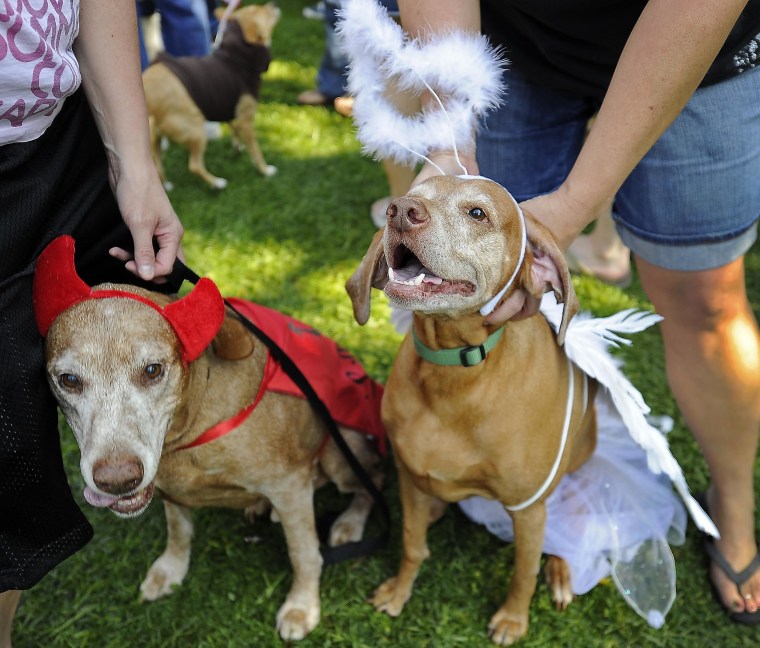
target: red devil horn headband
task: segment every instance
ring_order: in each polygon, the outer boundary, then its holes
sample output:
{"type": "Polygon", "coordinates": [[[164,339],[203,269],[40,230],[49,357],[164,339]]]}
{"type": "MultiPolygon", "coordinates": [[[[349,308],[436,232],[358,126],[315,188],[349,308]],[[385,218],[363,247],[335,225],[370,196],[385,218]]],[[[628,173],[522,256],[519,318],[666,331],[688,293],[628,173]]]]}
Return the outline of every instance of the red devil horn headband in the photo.
{"type": "Polygon", "coordinates": [[[182,357],[185,362],[191,362],[200,356],[213,339],[224,321],[225,309],[223,300],[215,284],[207,278],[202,278],[188,295],[162,308],[152,301],[134,293],[116,290],[94,290],[78,276],[74,262],[74,239],[69,236],[61,236],[52,241],[43,251],[36,264],[33,286],[33,295],[35,314],[39,331],[44,338],[55,319],[66,309],[78,303],[91,299],[114,298],[128,298],[141,302],[157,311],[167,321],[178,336],[182,350],[182,357]]]}

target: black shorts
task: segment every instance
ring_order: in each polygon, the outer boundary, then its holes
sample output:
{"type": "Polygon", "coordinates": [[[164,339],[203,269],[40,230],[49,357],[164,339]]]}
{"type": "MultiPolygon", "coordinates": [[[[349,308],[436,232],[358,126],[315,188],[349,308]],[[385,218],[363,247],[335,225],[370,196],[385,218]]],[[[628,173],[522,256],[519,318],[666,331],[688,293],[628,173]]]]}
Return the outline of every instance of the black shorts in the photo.
{"type": "Polygon", "coordinates": [[[81,277],[91,285],[104,281],[140,283],[107,253],[114,244],[131,250],[132,238],[123,222],[108,182],[104,149],[82,90],[69,98],[49,129],[36,141],[0,146],[0,367],[0,591],[30,588],[57,564],[83,546],[92,536],[93,530],[74,501],[64,471],[59,440],[56,405],[45,380],[43,342],[37,330],[32,307],[32,279],[36,258],[48,243],[61,234],[71,234],[76,240],[76,264],[81,277]]]}

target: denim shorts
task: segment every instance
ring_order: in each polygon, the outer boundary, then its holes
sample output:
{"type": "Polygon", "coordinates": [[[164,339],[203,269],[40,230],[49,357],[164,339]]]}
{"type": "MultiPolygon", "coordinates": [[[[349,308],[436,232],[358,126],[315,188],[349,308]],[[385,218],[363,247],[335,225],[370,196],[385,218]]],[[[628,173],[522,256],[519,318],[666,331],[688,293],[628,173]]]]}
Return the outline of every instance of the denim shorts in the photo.
{"type": "MultiPolygon", "coordinates": [[[[754,69],[717,84],[698,89],[684,109],[629,176],[615,198],[614,215],[619,233],[627,245],[638,255],[653,264],[675,270],[703,270],[722,266],[743,255],[755,242],[760,211],[760,70],[754,69]]],[[[553,191],[565,180],[583,143],[587,121],[599,108],[598,100],[532,85],[511,69],[505,72],[506,95],[503,105],[488,116],[478,135],[477,156],[481,174],[503,184],[519,201],[553,191]]]]}

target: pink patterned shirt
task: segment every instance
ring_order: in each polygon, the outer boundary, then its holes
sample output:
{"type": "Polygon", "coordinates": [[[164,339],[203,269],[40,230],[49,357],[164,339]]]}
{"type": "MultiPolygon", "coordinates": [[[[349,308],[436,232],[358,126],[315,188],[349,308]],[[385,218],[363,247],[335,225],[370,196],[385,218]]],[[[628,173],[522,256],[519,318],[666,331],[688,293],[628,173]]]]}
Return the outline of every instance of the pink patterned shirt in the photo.
{"type": "Polygon", "coordinates": [[[65,98],[77,90],[81,81],[79,66],[72,49],[79,27],[79,0],[0,0],[0,145],[33,140],[42,135],[60,109],[65,98]]]}

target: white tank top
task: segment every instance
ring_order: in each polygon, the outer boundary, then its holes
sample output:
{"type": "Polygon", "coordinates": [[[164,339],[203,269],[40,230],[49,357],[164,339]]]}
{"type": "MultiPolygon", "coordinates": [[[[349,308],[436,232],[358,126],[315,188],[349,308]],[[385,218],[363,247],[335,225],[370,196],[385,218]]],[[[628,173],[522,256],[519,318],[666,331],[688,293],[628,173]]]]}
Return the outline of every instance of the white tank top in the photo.
{"type": "Polygon", "coordinates": [[[81,81],[79,66],[71,48],[79,30],[79,0],[16,0],[11,2],[0,2],[0,145],[34,140],[44,132],[59,111],[65,98],[77,90],[81,81]]]}

